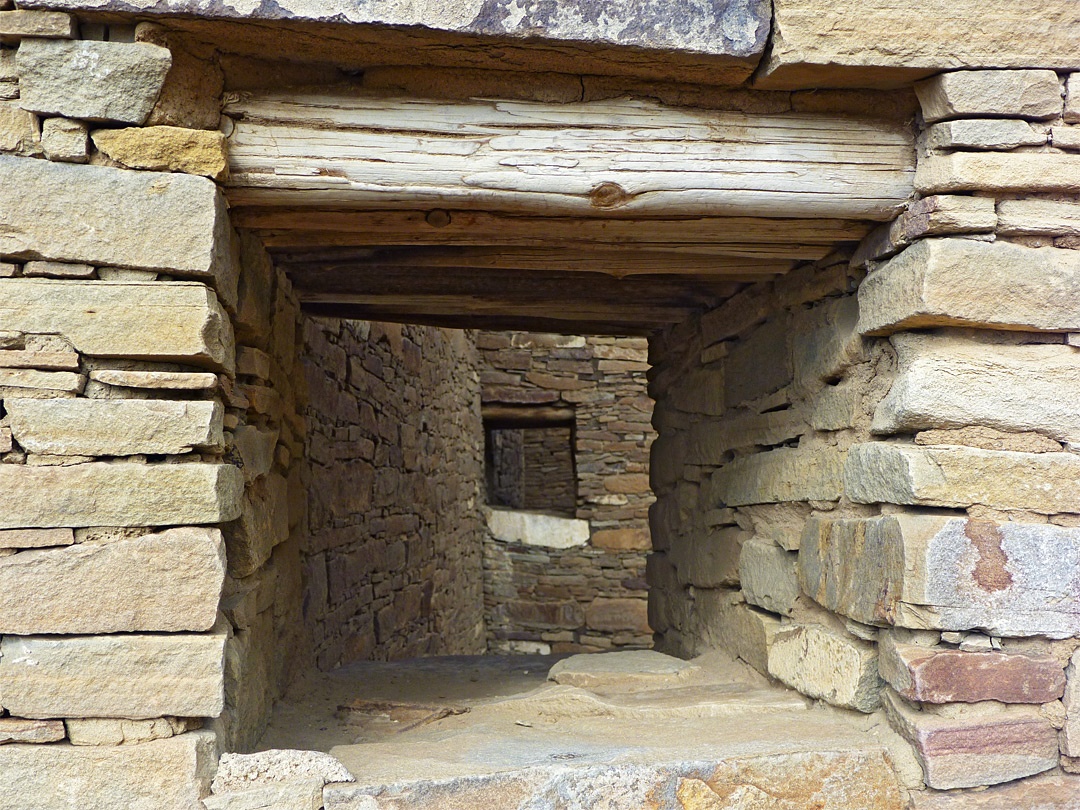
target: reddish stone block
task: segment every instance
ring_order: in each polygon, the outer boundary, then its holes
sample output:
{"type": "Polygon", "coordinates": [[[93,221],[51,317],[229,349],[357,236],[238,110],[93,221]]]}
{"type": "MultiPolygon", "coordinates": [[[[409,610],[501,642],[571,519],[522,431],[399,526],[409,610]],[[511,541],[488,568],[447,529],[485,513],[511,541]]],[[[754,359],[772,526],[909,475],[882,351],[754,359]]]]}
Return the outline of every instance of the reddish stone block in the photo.
{"type": "Polygon", "coordinates": [[[595,547],[616,551],[639,550],[651,550],[651,534],[648,528],[629,529],[616,529],[600,530],[593,533],[591,537],[591,544],[595,547]]]}
{"type": "Polygon", "coordinates": [[[1054,773],[1029,778],[984,790],[953,793],[941,793],[933,790],[912,792],[912,810],[1075,810],[1080,804],[1080,777],[1054,773]]]}
{"type": "Polygon", "coordinates": [[[1000,652],[975,652],[901,644],[886,637],[881,640],[879,668],[881,675],[899,694],[912,701],[936,704],[958,702],[970,703],[991,700],[1007,703],[1045,703],[1061,698],[1065,688],[1065,674],[1061,664],[1050,655],[1031,655],[1000,652]]]}
{"type": "Polygon", "coordinates": [[[647,599],[619,598],[597,598],[585,611],[586,624],[590,629],[602,632],[631,631],[643,634],[652,633],[648,622],[647,599]]]}

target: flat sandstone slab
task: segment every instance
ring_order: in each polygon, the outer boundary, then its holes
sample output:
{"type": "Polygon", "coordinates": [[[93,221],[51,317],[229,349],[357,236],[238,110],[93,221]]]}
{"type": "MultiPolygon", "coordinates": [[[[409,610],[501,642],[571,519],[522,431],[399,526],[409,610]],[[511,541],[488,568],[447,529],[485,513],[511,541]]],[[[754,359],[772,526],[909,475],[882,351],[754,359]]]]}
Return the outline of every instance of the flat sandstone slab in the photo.
{"type": "Polygon", "coordinates": [[[1071,0],[1044,0],[1034,15],[1028,7],[1010,0],[958,0],[954,2],[928,4],[922,0],[863,0],[857,3],[844,3],[833,0],[775,0],[772,51],[757,80],[762,89],[795,89],[829,87],[896,87],[922,75],[949,69],[992,68],[1075,68],[1075,44],[1080,37],[1080,8],[1071,0]]]}
{"type": "Polygon", "coordinates": [[[4,776],[4,785],[0,793],[0,810],[69,810],[76,807],[97,810],[201,810],[200,796],[206,795],[217,757],[215,736],[212,732],[199,731],[167,739],[136,745],[111,746],[33,745],[0,745],[0,771],[4,776]]]}
{"type": "Polygon", "coordinates": [[[218,529],[181,528],[104,543],[83,543],[57,548],[29,550],[0,558],[0,634],[84,634],[146,631],[155,632],[206,631],[214,626],[225,573],[225,548],[218,529]]]}
{"type": "Polygon", "coordinates": [[[224,198],[210,179],[183,174],[138,172],[114,168],[30,160],[0,155],[0,186],[10,191],[0,212],[0,255],[141,269],[206,279],[228,306],[235,303],[239,270],[224,198]]]}
{"type": "Polygon", "coordinates": [[[1014,118],[1046,119],[1061,115],[1064,107],[1062,87],[1056,73],[1051,70],[964,70],[939,75],[918,83],[915,87],[925,121],[930,123],[951,118],[979,116],[1000,116],[1014,118]]]}
{"type": "Polygon", "coordinates": [[[92,462],[63,467],[35,467],[19,465],[0,465],[0,490],[4,493],[6,506],[0,516],[0,529],[102,526],[144,526],[209,524],[230,521],[240,516],[243,474],[233,465],[200,463],[158,464],[92,462]]]}
{"type": "Polygon", "coordinates": [[[62,636],[5,636],[0,644],[0,692],[4,707],[13,715],[30,718],[115,718],[148,719],[165,716],[192,717],[216,717],[224,708],[224,652],[227,635],[223,628],[211,633],[201,634],[62,636]]]}
{"type": "Polygon", "coordinates": [[[200,283],[180,282],[120,283],[98,281],[70,281],[9,278],[0,280],[0,321],[11,331],[62,335],[81,353],[101,357],[188,362],[231,371],[235,362],[234,338],[229,318],[212,289],[200,283]]]}
{"type": "Polygon", "coordinates": [[[561,661],[551,668],[547,677],[556,683],[588,689],[633,688],[659,688],[679,686],[700,670],[699,666],[661,653],[649,650],[574,655],[561,661]]]}

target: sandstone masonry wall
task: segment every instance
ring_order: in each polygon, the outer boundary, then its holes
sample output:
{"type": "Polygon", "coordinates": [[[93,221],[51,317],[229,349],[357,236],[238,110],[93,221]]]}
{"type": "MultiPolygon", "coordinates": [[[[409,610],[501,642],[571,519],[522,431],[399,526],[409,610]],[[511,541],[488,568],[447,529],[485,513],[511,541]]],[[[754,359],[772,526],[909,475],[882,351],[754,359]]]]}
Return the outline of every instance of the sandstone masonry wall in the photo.
{"type": "MultiPolygon", "coordinates": [[[[1075,726],[1080,544],[1073,383],[1080,373],[1076,335],[1080,271],[1074,153],[1074,83],[1050,71],[1004,70],[947,73],[916,86],[924,118],[916,183],[919,196],[898,219],[873,233],[849,256],[839,254],[768,284],[753,285],[720,307],[650,343],[657,438],[652,459],[654,554],[649,558],[650,618],[660,649],[686,656],[722,646],[769,676],[813,698],[867,713],[883,711],[891,728],[911,746],[896,762],[914,789],[917,807],[954,807],[939,790],[987,786],[1058,768],[1078,770],[1075,726]]],[[[992,799],[1023,806],[1023,782],[992,799]]]]}
{"type": "MultiPolygon", "coordinates": [[[[520,332],[479,333],[477,340],[482,358],[483,401],[488,411],[504,415],[514,409],[549,408],[572,425],[554,428],[520,427],[520,458],[523,470],[520,502],[530,511],[566,514],[560,507],[573,487],[576,519],[585,523],[580,540],[553,547],[565,539],[564,524],[550,524],[549,541],[535,538],[510,540],[494,529],[485,540],[485,604],[489,649],[501,652],[591,651],[649,645],[651,632],[646,619],[645,553],[650,544],[646,512],[652,499],[647,476],[649,450],[654,434],[649,423],[653,406],[646,392],[647,343],[641,338],[579,337],[520,332]],[[565,481],[567,465],[574,471],[574,481],[565,481]],[[574,454],[572,461],[561,454],[568,449],[574,454]]],[[[500,447],[507,442],[500,430],[500,447]]]]}
{"type": "Polygon", "coordinates": [[[479,511],[483,485],[478,358],[471,334],[457,330],[305,317],[303,366],[310,393],[306,414],[309,430],[307,449],[308,532],[302,549],[308,590],[304,607],[320,669],[330,669],[352,661],[439,654],[473,654],[484,651],[481,556],[482,519],[479,511]]]}

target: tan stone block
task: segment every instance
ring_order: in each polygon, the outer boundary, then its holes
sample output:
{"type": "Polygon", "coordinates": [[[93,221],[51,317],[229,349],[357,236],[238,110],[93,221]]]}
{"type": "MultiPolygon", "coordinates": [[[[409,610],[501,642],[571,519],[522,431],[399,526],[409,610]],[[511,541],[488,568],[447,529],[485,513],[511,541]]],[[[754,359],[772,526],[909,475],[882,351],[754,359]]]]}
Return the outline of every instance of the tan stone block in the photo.
{"type": "Polygon", "coordinates": [[[242,463],[241,467],[246,481],[250,482],[269,473],[273,466],[274,452],[278,440],[279,430],[266,430],[253,425],[242,425],[233,432],[233,443],[242,463]]]}
{"type": "Polygon", "coordinates": [[[722,527],[698,534],[680,535],[672,540],[667,559],[675,566],[680,584],[703,588],[739,585],[738,566],[742,545],[751,535],[736,527],[722,527]]]}
{"type": "Polygon", "coordinates": [[[83,375],[71,372],[42,371],[34,369],[0,368],[0,390],[13,389],[6,392],[8,397],[21,395],[29,397],[33,389],[49,392],[48,396],[54,396],[52,392],[74,394],[82,392],[86,379],[83,375]]]}
{"type": "Polygon", "coordinates": [[[288,483],[282,476],[275,474],[262,479],[249,486],[242,500],[239,520],[224,528],[229,570],[231,575],[238,578],[246,576],[258,570],[271,556],[274,546],[288,538],[288,483]]]}
{"type": "Polygon", "coordinates": [[[1051,131],[1051,143],[1055,148],[1069,150],[1080,150],[1080,127],[1076,127],[1054,126],[1051,131]]]}
{"type": "Polygon", "coordinates": [[[1040,453],[1062,451],[1062,443],[1033,432],[1012,433],[979,426],[954,429],[935,429],[918,432],[915,436],[916,444],[924,446],[951,445],[960,445],[990,450],[998,450],[1040,453]]]}
{"type": "Polygon", "coordinates": [[[86,634],[124,632],[170,632],[210,630],[215,622],[225,574],[225,547],[218,529],[181,528],[104,543],[83,543],[57,548],[31,549],[0,559],[0,634],[86,634]]]}
{"type": "Polygon", "coordinates": [[[66,546],[74,543],[74,531],[69,528],[61,528],[57,529],[14,529],[0,530],[0,548],[11,548],[15,549],[66,546]]]}
{"type": "Polygon", "coordinates": [[[981,343],[973,339],[900,333],[890,339],[898,354],[898,373],[890,390],[875,412],[871,431],[881,434],[904,433],[933,428],[959,428],[974,425],[1018,433],[1035,432],[1067,442],[1080,442],[1080,417],[1072,403],[1080,400],[1080,357],[1073,348],[1061,345],[1009,345],[981,343]]]}
{"type": "Polygon", "coordinates": [[[9,717],[0,717],[0,744],[11,743],[48,743],[65,739],[65,730],[63,722],[58,720],[31,720],[9,717]]]}
{"type": "Polygon", "coordinates": [[[991,150],[1010,150],[1022,146],[1040,146],[1048,143],[1045,128],[1039,129],[1024,121],[1004,119],[966,119],[935,124],[927,131],[927,147],[937,150],[962,149],[991,150]]]}
{"type": "Polygon", "coordinates": [[[0,151],[22,156],[39,156],[44,153],[40,141],[40,133],[32,115],[19,107],[17,101],[5,101],[0,101],[0,151]]]}
{"type": "Polygon", "coordinates": [[[224,442],[222,432],[223,406],[214,401],[66,399],[9,399],[5,401],[13,435],[23,449],[30,452],[60,455],[119,456],[141,454],[184,454],[196,448],[221,448],[224,442]]]}
{"type": "Polygon", "coordinates": [[[0,465],[0,491],[5,492],[6,506],[0,516],[0,528],[36,528],[98,526],[143,526],[209,524],[231,520],[239,515],[243,484],[241,471],[230,465],[201,463],[155,464],[93,462],[64,467],[34,467],[15,465],[0,465]]]}
{"type": "Polygon", "coordinates": [[[1026,778],[1011,783],[978,790],[960,792],[912,791],[913,810],[1016,810],[1034,808],[1041,810],[1070,810],[1076,805],[1076,798],[1080,793],[1080,778],[1058,773],[1050,773],[1026,778]]]}
{"type": "Polygon", "coordinates": [[[800,313],[794,319],[791,337],[792,355],[796,385],[805,390],[815,390],[825,383],[838,380],[848,368],[865,360],[865,351],[862,338],[856,329],[859,317],[857,296],[852,295],[831,301],[800,313]]]}
{"type": "Polygon", "coordinates": [[[79,371],[79,357],[77,353],[72,351],[45,351],[9,349],[0,351],[0,367],[11,368],[27,368],[75,371],[79,371]]]}
{"type": "Polygon", "coordinates": [[[846,495],[857,503],[887,503],[962,508],[978,504],[1004,509],[1014,509],[1049,514],[1075,511],[1080,494],[1080,458],[1068,453],[1021,453],[956,447],[930,448],[881,442],[854,445],[848,453],[844,476],[846,495]]]}
{"type": "Polygon", "coordinates": [[[131,388],[175,390],[207,390],[215,388],[218,382],[217,375],[209,372],[174,372],[152,371],[133,371],[114,369],[90,370],[89,379],[112,386],[131,388]]]}
{"type": "Polygon", "coordinates": [[[160,739],[167,739],[191,730],[199,728],[202,720],[170,717],[161,717],[152,719],[138,720],[107,718],[71,719],[64,721],[68,738],[73,745],[117,745],[142,743],[160,739]]]}
{"type": "Polygon", "coordinates": [[[932,155],[919,160],[915,177],[915,190],[922,194],[935,194],[974,191],[1009,192],[1080,192],[1080,155],[1045,152],[1024,153],[970,152],[958,152],[948,155],[932,155]]]}
{"type": "Polygon", "coordinates": [[[998,203],[999,233],[1006,235],[1024,235],[1028,234],[1054,236],[1080,236],[1080,203],[1030,199],[1028,200],[1003,200],[998,203]]]}
{"type": "Polygon", "coordinates": [[[85,123],[61,117],[53,117],[45,120],[42,126],[41,144],[48,160],[76,163],[85,163],[89,160],[88,143],[88,129],[85,123]]]}
{"type": "Polygon", "coordinates": [[[646,551],[652,548],[651,534],[648,528],[628,528],[626,529],[607,529],[594,531],[590,538],[590,544],[595,547],[613,551],[646,551]]]}
{"type": "Polygon", "coordinates": [[[188,175],[135,172],[110,167],[23,160],[0,154],[0,186],[12,190],[0,215],[0,256],[76,262],[153,271],[203,279],[213,284],[226,307],[236,303],[239,268],[234,234],[229,223],[225,199],[212,180],[188,175]],[[75,216],[80,227],[71,227],[75,216]]]}
{"type": "Polygon", "coordinates": [[[1066,83],[1066,99],[1063,117],[1066,123],[1080,123],[1080,79],[1080,74],[1072,73],[1068,77],[1066,83]]]}
{"type": "Polygon", "coordinates": [[[71,41],[32,39],[21,44],[16,59],[20,75],[20,105],[30,112],[93,121],[114,121],[141,125],[147,118],[161,90],[172,60],[168,49],[146,43],[122,42],[71,41]],[[87,65],[94,65],[93,81],[87,81],[87,65]]]}
{"type": "Polygon", "coordinates": [[[738,566],[738,580],[745,598],[748,603],[779,614],[790,615],[799,594],[797,555],[783,549],[768,539],[755,537],[742,544],[738,566]]]}
{"type": "Polygon", "coordinates": [[[122,283],[83,281],[54,281],[16,278],[0,280],[0,321],[10,328],[24,332],[63,335],[78,351],[89,355],[198,363],[216,368],[231,369],[234,361],[233,337],[228,317],[212,291],[203,284],[183,282],[122,283]]]}
{"type": "Polygon", "coordinates": [[[647,599],[598,597],[585,608],[585,623],[588,628],[601,632],[611,632],[630,631],[641,634],[651,634],[647,613],[647,599]]]}
{"type": "Polygon", "coordinates": [[[691,618],[697,623],[692,632],[699,634],[706,648],[720,648],[739,658],[764,675],[769,675],[769,660],[774,639],[781,626],[779,618],[746,604],[739,594],[730,591],[702,590],[695,594],[691,618]]]}
{"type": "Polygon", "coordinates": [[[860,413],[859,408],[861,400],[860,385],[849,380],[838,385],[825,387],[815,395],[810,416],[810,424],[815,430],[828,431],[842,430],[853,427],[860,413]]]}
{"type": "Polygon", "coordinates": [[[261,785],[237,792],[228,792],[211,796],[203,800],[206,810],[321,810],[323,806],[323,783],[321,779],[306,779],[278,784],[261,785]]]}
{"type": "Polygon", "coordinates": [[[221,625],[213,633],[201,634],[81,636],[5,636],[0,644],[0,689],[6,709],[13,714],[30,718],[114,718],[147,719],[164,716],[216,717],[224,707],[224,649],[228,629],[221,625]]]}
{"type": "Polygon", "coordinates": [[[711,498],[719,505],[738,506],[753,504],[813,500],[824,501],[840,499],[843,489],[844,452],[834,447],[814,448],[782,448],[739,458],[723,467],[712,476],[708,489],[711,498]]]}
{"type": "Polygon", "coordinates": [[[1055,767],[1058,761],[1056,731],[1031,708],[1018,707],[996,710],[975,706],[959,716],[949,717],[916,710],[886,689],[884,700],[887,714],[893,727],[914,746],[916,755],[924,771],[927,785],[940,790],[997,784],[1037,774],[1055,767]]]}
{"type": "Polygon", "coordinates": [[[205,176],[219,181],[226,176],[228,168],[225,136],[219,132],[167,126],[153,126],[112,130],[97,130],[91,135],[95,146],[110,159],[129,168],[159,171],[179,172],[205,176]]]}
{"type": "Polygon", "coordinates": [[[879,668],[881,676],[903,697],[911,701],[940,704],[957,702],[972,703],[987,701],[1040,704],[1055,701],[1062,697],[1065,687],[1065,675],[1059,663],[1050,655],[1013,654],[995,651],[975,652],[939,647],[927,647],[904,643],[895,639],[892,633],[882,632],[879,637],[879,668]]]}
{"type": "Polygon", "coordinates": [[[827,609],[866,624],[938,629],[952,631],[982,629],[998,637],[1043,635],[1064,639],[1080,632],[1080,612],[1069,595],[1075,587],[1071,575],[1060,567],[1059,560],[1076,559],[1080,552],[1080,529],[1043,524],[995,523],[947,516],[898,514],[869,519],[810,520],[803,535],[799,557],[800,584],[804,592],[827,609]]]}
{"type": "Polygon", "coordinates": [[[207,795],[217,756],[215,736],[211,732],[199,731],[169,739],[129,746],[86,747],[66,745],[9,745],[0,747],[0,769],[4,774],[4,790],[0,791],[0,810],[69,810],[74,807],[105,810],[201,810],[200,798],[207,795]]]}
{"type": "Polygon", "coordinates": [[[881,680],[878,676],[877,653],[874,645],[817,624],[790,624],[781,626],[774,636],[768,659],[768,673],[780,681],[806,695],[840,707],[865,712],[875,711],[880,705],[881,680]]]}
{"type": "Polygon", "coordinates": [[[951,238],[918,241],[868,276],[859,289],[860,333],[882,335],[902,330],[946,325],[973,326],[1031,331],[1080,331],[1080,313],[1073,303],[1080,292],[1080,252],[1054,248],[1032,248],[1003,242],[987,243],[951,238]]]}
{"type": "Polygon", "coordinates": [[[759,72],[755,85],[764,89],[787,89],[833,87],[897,87],[935,72],[965,68],[1027,68],[1033,65],[1050,68],[1075,69],[1075,42],[1080,16],[1072,0],[1049,0],[1040,4],[1038,14],[1012,0],[960,0],[946,4],[929,5],[921,0],[866,0],[857,4],[818,0],[776,0],[770,54],[759,72]]]}
{"type": "Polygon", "coordinates": [[[1061,114],[1063,109],[1062,88],[1056,73],[1051,70],[965,70],[941,74],[914,85],[925,119],[928,123],[957,117],[990,116],[1041,119],[1052,118],[1061,114]]]}
{"type": "Polygon", "coordinates": [[[0,11],[0,42],[17,42],[23,38],[45,39],[49,38],[72,39],[77,36],[77,24],[73,15],[61,12],[20,9],[14,10],[0,11]]]}
{"type": "Polygon", "coordinates": [[[895,221],[880,226],[865,237],[851,258],[851,267],[865,267],[869,262],[892,256],[918,239],[927,236],[991,232],[995,229],[997,219],[993,198],[950,195],[933,195],[914,202],[895,221]]]}

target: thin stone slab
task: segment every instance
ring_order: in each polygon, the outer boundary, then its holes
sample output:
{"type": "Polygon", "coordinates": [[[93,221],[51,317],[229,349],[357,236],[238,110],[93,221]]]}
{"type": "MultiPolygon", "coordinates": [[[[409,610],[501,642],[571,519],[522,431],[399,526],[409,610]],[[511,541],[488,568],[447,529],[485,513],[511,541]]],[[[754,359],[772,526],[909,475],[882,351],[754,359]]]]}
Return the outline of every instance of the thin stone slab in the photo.
{"type": "Polygon", "coordinates": [[[349,782],[354,780],[347,769],[330,754],[316,751],[271,749],[248,754],[236,753],[226,753],[222,756],[212,786],[214,792],[218,794],[231,791],[238,791],[262,785],[279,784],[299,781],[318,780],[321,786],[333,782],[349,782]]]}
{"type": "Polygon", "coordinates": [[[1080,776],[1057,773],[1049,773],[982,790],[962,792],[912,791],[910,795],[913,803],[912,810],[1074,810],[1080,791],[1080,776]]]}
{"type": "Polygon", "coordinates": [[[1060,699],[1065,691],[1065,672],[1054,656],[1018,654],[995,651],[975,652],[939,647],[927,647],[899,642],[888,632],[879,637],[879,669],[882,677],[903,697],[915,702],[942,704],[958,702],[971,703],[986,701],[1041,704],[1060,699]]]}
{"type": "Polygon", "coordinates": [[[111,121],[141,125],[147,119],[160,92],[172,63],[170,50],[144,42],[68,41],[58,40],[30,40],[23,43],[17,53],[16,61],[20,76],[20,106],[30,112],[93,121],[111,121]]]}
{"type": "Polygon", "coordinates": [[[63,546],[74,544],[74,533],[72,528],[58,528],[56,529],[12,529],[0,530],[0,548],[24,549],[63,546]]]}
{"type": "Polygon", "coordinates": [[[915,85],[915,91],[920,102],[924,119],[929,123],[951,118],[983,116],[1000,116],[1014,118],[1046,119],[1061,115],[1063,108],[1062,87],[1056,73],[1051,70],[965,70],[941,74],[915,85]]]}
{"type": "Polygon", "coordinates": [[[58,720],[30,720],[21,718],[4,717],[0,719],[0,744],[13,743],[49,743],[63,740],[66,735],[64,723],[58,720]]]}
{"type": "Polygon", "coordinates": [[[1034,432],[1066,442],[1080,442],[1080,415],[1074,405],[1080,399],[1080,357],[1073,348],[1062,345],[1018,345],[988,344],[965,338],[899,333],[890,339],[898,355],[898,372],[890,391],[874,412],[872,431],[879,434],[908,433],[921,430],[983,426],[1013,433],[1034,432]]]}
{"type": "Polygon", "coordinates": [[[502,542],[557,549],[564,549],[587,545],[590,535],[589,521],[507,509],[488,509],[487,514],[487,526],[494,539],[502,542]]]}
{"type": "Polygon", "coordinates": [[[915,177],[915,190],[921,194],[933,194],[978,191],[1029,193],[1038,191],[1076,193],[1080,190],[1080,156],[1055,152],[1000,153],[996,152],[958,152],[947,155],[932,155],[919,160],[915,177]]]}
{"type": "Polygon", "coordinates": [[[136,172],[109,167],[23,160],[0,154],[0,187],[10,190],[0,214],[0,255],[18,258],[66,261],[148,270],[203,279],[213,284],[227,306],[235,305],[239,265],[224,198],[211,179],[189,175],[136,172]]]}
{"type": "Polygon", "coordinates": [[[42,528],[96,526],[143,526],[209,524],[232,520],[240,516],[243,475],[235,466],[209,463],[155,464],[92,462],[63,467],[33,467],[18,465],[0,465],[0,489],[5,495],[5,507],[0,516],[0,528],[42,528]]]}
{"type": "Polygon", "coordinates": [[[0,11],[0,43],[17,42],[24,38],[45,39],[53,38],[72,39],[76,37],[78,32],[77,21],[72,15],[60,12],[45,12],[19,9],[0,11]]]}
{"type": "Polygon", "coordinates": [[[224,653],[228,628],[220,627],[207,634],[60,636],[5,636],[0,644],[0,691],[4,707],[13,715],[30,718],[115,718],[148,719],[164,716],[195,717],[217,717],[224,708],[224,653]]]}
{"type": "Polygon", "coordinates": [[[110,746],[32,745],[0,745],[0,769],[5,783],[0,793],[0,810],[69,810],[76,808],[105,810],[201,810],[200,798],[207,793],[217,755],[215,734],[205,730],[139,745],[110,746]]]}
{"type": "Polygon", "coordinates": [[[893,728],[913,745],[928,786],[941,790],[998,784],[1043,772],[1055,767],[1058,762],[1057,733],[1048,721],[1039,716],[1033,708],[1013,707],[998,710],[973,707],[970,713],[949,717],[916,710],[888,691],[884,695],[886,711],[893,728]]]}
{"type": "Polygon", "coordinates": [[[799,594],[797,555],[783,549],[769,539],[755,537],[742,544],[739,561],[738,573],[740,585],[747,602],[775,613],[789,615],[799,594]]]}
{"type": "Polygon", "coordinates": [[[548,673],[548,678],[556,683],[588,689],[624,689],[659,688],[679,686],[701,670],[699,666],[661,653],[649,650],[574,655],[555,664],[548,673]]]}
{"type": "Polygon", "coordinates": [[[738,506],[754,504],[815,500],[823,501],[840,499],[843,489],[843,476],[844,454],[833,447],[823,447],[818,449],[782,448],[740,458],[726,465],[713,475],[707,490],[716,501],[715,505],[738,506]]]}
{"type": "Polygon", "coordinates": [[[801,589],[827,609],[866,624],[955,631],[981,629],[998,636],[1045,635],[1061,639],[1080,633],[1080,608],[1074,596],[1080,589],[1080,529],[1043,524],[996,523],[946,516],[905,514],[866,519],[838,520],[811,519],[804,530],[799,558],[801,589]]]}
{"type": "Polygon", "coordinates": [[[218,382],[217,375],[209,372],[134,371],[115,369],[99,369],[90,371],[89,376],[90,380],[113,386],[129,388],[162,390],[207,390],[215,388],[218,382]]]}
{"type": "Polygon", "coordinates": [[[929,5],[923,0],[863,0],[857,3],[844,3],[833,0],[776,0],[771,52],[758,75],[756,85],[764,89],[817,89],[823,87],[896,87],[909,84],[912,79],[946,70],[978,68],[1028,68],[1032,66],[1070,70],[1076,67],[1075,44],[1080,33],[1080,12],[1072,0],[1042,0],[1036,15],[1027,7],[1009,0],[957,0],[929,5]]]}
{"type": "Polygon", "coordinates": [[[844,476],[846,495],[856,503],[882,503],[960,508],[966,508],[977,504],[1004,509],[1026,510],[1046,514],[1074,512],[1080,496],[1080,458],[1070,453],[1034,453],[986,450],[960,447],[926,447],[880,442],[853,445],[848,454],[844,476]]]}
{"type": "Polygon", "coordinates": [[[95,281],[57,281],[12,278],[0,280],[0,321],[9,329],[30,333],[63,335],[80,353],[102,357],[181,361],[228,370],[234,365],[234,339],[229,319],[213,291],[203,284],[184,282],[119,283],[95,281]]]}
{"type": "Polygon", "coordinates": [[[298,781],[278,784],[262,785],[237,792],[229,792],[213,795],[202,800],[206,810],[323,810],[323,783],[321,779],[306,779],[298,781]]]}
{"type": "Polygon", "coordinates": [[[14,439],[28,452],[58,455],[121,456],[140,454],[184,454],[196,448],[221,448],[224,444],[222,428],[224,411],[221,403],[209,401],[154,400],[53,399],[9,399],[5,400],[14,439]]]}
{"type": "Polygon", "coordinates": [[[105,543],[84,543],[58,548],[28,550],[0,559],[0,634],[92,634],[97,633],[207,631],[214,625],[225,575],[225,548],[219,529],[179,528],[105,543]]]}
{"type": "Polygon", "coordinates": [[[1047,144],[1047,135],[1044,128],[1040,131],[1023,120],[997,119],[969,119],[936,124],[930,127],[927,134],[927,146],[933,149],[1011,150],[1021,146],[1041,146],[1047,144]]]}
{"type": "Polygon", "coordinates": [[[859,288],[859,332],[881,336],[908,329],[950,325],[1033,331],[1080,331],[1080,311],[1074,304],[1080,293],[1080,251],[1047,247],[1033,248],[1004,242],[988,243],[952,238],[918,241],[869,275],[859,288]]]}
{"type": "Polygon", "coordinates": [[[1080,236],[1080,203],[1032,199],[1030,200],[1003,200],[998,203],[999,232],[1006,235],[1016,235],[1027,234],[1053,236],[1080,236]]]}

